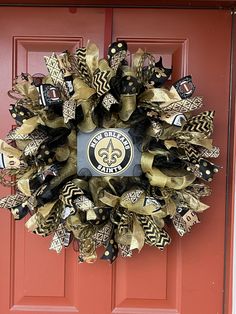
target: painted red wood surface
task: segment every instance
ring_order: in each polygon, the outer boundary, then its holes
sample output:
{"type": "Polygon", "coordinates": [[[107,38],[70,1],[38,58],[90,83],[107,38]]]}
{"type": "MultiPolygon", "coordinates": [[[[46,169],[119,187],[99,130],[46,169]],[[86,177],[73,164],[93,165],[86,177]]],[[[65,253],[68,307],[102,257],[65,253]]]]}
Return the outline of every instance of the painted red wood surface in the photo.
{"type": "Polygon", "coordinates": [[[184,0],[130,0],[113,0],[112,2],[109,0],[0,0],[0,5],[6,6],[10,5],[19,6],[25,5],[32,6],[65,6],[63,7],[72,6],[79,6],[86,7],[90,6],[103,7],[115,7],[113,6],[122,7],[136,7],[138,6],[143,7],[147,6],[154,7],[175,8],[179,7],[192,8],[216,8],[218,9],[227,8],[231,9],[236,7],[236,1],[226,0],[190,0],[192,1],[184,0]]]}
{"type": "MultiPolygon", "coordinates": [[[[99,260],[95,265],[77,264],[76,254],[71,247],[59,256],[48,250],[50,239],[42,239],[25,231],[23,220],[14,224],[8,211],[0,210],[0,221],[1,256],[0,261],[0,314],[7,314],[17,312],[21,314],[41,312],[46,313],[56,313],[107,314],[111,313],[156,314],[223,314],[223,296],[225,233],[227,140],[230,58],[230,41],[231,15],[229,11],[206,10],[179,10],[115,9],[111,20],[111,12],[104,9],[79,9],[72,11],[66,8],[0,8],[0,62],[1,66],[0,79],[1,112],[0,137],[4,136],[13,123],[8,113],[9,100],[7,93],[11,86],[13,77],[22,71],[35,72],[46,72],[41,58],[53,51],[61,51],[83,45],[89,39],[97,43],[103,56],[104,43],[112,36],[113,40],[126,39],[130,48],[130,59],[138,46],[157,55],[162,55],[166,61],[173,64],[174,70],[172,81],[188,73],[192,74],[197,87],[196,94],[204,96],[205,109],[216,110],[214,139],[221,149],[221,155],[218,161],[222,168],[212,185],[213,193],[206,201],[212,207],[200,217],[202,223],[194,227],[191,233],[179,240],[174,230],[170,230],[173,240],[171,246],[163,252],[148,247],[131,259],[120,259],[112,266],[99,260]]],[[[10,190],[0,188],[0,196],[6,195],[10,190]]]]}

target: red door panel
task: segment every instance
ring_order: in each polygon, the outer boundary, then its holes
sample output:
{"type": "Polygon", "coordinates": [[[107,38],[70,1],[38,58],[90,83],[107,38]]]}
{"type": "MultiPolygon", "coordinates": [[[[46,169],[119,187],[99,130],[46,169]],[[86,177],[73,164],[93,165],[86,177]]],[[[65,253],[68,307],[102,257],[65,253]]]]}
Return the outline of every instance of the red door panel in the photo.
{"type": "MultiPolygon", "coordinates": [[[[5,314],[16,311],[22,314],[40,312],[47,313],[51,312],[58,313],[92,313],[94,304],[88,301],[88,294],[96,300],[96,308],[99,313],[110,312],[110,303],[98,302],[108,295],[109,285],[110,268],[106,264],[99,261],[97,265],[78,265],[76,253],[71,248],[60,255],[48,250],[50,243],[50,239],[43,239],[27,232],[24,226],[25,220],[15,224],[7,211],[1,209],[0,230],[0,235],[2,246],[2,252],[0,262],[1,267],[0,304],[0,313],[5,314]],[[105,277],[109,278],[105,284],[104,280],[105,277]]],[[[0,52],[1,72],[0,76],[1,112],[0,134],[2,138],[12,126],[12,121],[8,112],[8,108],[11,101],[6,92],[11,88],[13,78],[22,72],[37,73],[47,73],[43,60],[43,55],[49,55],[54,51],[73,50],[86,44],[88,40],[95,42],[100,48],[101,55],[103,55],[104,39],[105,9],[80,9],[72,14],[68,8],[0,8],[0,31],[1,47],[0,52]]],[[[1,187],[1,197],[11,192],[1,187]]]]}
{"type": "Polygon", "coordinates": [[[222,313],[224,260],[224,230],[226,189],[227,127],[229,79],[230,45],[230,33],[231,21],[230,12],[224,11],[185,10],[115,9],[113,24],[113,40],[122,39],[127,40],[130,53],[130,58],[139,47],[158,56],[163,54],[166,67],[172,64],[174,71],[172,77],[172,82],[187,74],[191,74],[196,85],[196,94],[204,96],[205,110],[216,110],[215,128],[214,135],[215,144],[220,146],[221,155],[217,163],[223,167],[212,185],[213,192],[211,197],[207,198],[207,203],[211,206],[209,210],[200,216],[201,224],[194,226],[191,233],[180,239],[173,230],[172,235],[172,245],[164,252],[158,252],[149,248],[133,260],[118,260],[115,266],[115,301],[116,313],[153,313],[157,314],[168,313],[195,314],[222,313]]]}
{"type": "MultiPolygon", "coordinates": [[[[13,78],[22,71],[32,73],[38,72],[47,73],[42,57],[54,51],[72,50],[85,44],[88,39],[95,42],[99,47],[103,57],[104,35],[113,32],[113,40],[124,39],[128,42],[131,60],[134,52],[140,47],[152,53],[157,57],[162,54],[166,66],[173,65],[174,70],[171,80],[176,80],[187,73],[192,74],[197,87],[196,94],[205,96],[205,110],[216,110],[214,141],[222,149],[218,164],[223,167],[212,184],[213,194],[206,201],[212,207],[200,216],[201,224],[194,226],[191,233],[180,240],[171,227],[172,245],[163,252],[147,247],[130,259],[119,259],[111,266],[105,262],[98,260],[94,265],[78,264],[76,254],[71,247],[60,255],[48,250],[50,239],[44,239],[27,232],[24,227],[25,221],[14,222],[6,210],[0,210],[0,235],[2,251],[0,262],[0,314],[7,314],[16,312],[22,314],[45,313],[55,313],[107,314],[111,313],[136,314],[209,314],[222,313],[224,257],[224,230],[226,189],[227,119],[229,92],[229,69],[231,16],[229,11],[200,10],[114,9],[112,30],[109,25],[105,9],[79,8],[73,14],[68,8],[25,8],[0,8],[0,90],[1,112],[0,137],[3,138],[13,123],[8,112],[10,101],[7,92],[11,87],[13,78]]],[[[10,190],[0,187],[0,197],[9,194],[10,190]]]]}

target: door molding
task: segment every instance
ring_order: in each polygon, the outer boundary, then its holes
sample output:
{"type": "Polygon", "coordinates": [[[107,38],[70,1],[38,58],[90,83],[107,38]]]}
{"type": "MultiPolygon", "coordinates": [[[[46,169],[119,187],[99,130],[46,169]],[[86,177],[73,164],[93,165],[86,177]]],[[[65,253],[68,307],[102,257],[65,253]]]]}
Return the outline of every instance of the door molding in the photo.
{"type": "Polygon", "coordinates": [[[184,8],[191,9],[196,8],[201,9],[231,9],[236,8],[236,1],[224,0],[190,0],[192,1],[183,0],[136,0],[134,5],[134,0],[113,0],[112,3],[108,0],[50,0],[52,1],[46,0],[0,0],[0,6],[31,6],[61,7],[94,7],[125,8],[163,8],[184,8]]]}
{"type": "Polygon", "coordinates": [[[235,62],[236,52],[236,42],[235,38],[236,34],[236,28],[235,9],[232,12],[231,50],[231,67],[230,74],[229,113],[228,118],[229,122],[228,129],[228,148],[227,175],[227,191],[226,208],[225,231],[225,272],[224,279],[225,277],[224,288],[224,305],[223,314],[231,314],[236,304],[232,304],[233,300],[236,295],[236,250],[234,250],[236,235],[236,225],[234,222],[236,218],[236,213],[235,209],[236,201],[235,195],[236,191],[235,177],[236,173],[235,159],[236,153],[236,118],[235,116],[236,112],[235,108],[236,104],[236,66],[235,62]]]}

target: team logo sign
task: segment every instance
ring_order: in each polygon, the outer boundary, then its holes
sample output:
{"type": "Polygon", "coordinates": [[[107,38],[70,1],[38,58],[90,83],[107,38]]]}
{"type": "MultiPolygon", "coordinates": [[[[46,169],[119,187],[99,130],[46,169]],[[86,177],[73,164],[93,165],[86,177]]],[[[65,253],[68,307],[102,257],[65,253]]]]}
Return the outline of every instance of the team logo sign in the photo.
{"type": "Polygon", "coordinates": [[[121,131],[113,131],[104,130],[96,133],[91,139],[88,146],[88,158],[91,165],[97,171],[103,174],[118,174],[124,171],[130,164],[133,158],[133,145],[130,139],[126,134],[121,131]]]}
{"type": "Polygon", "coordinates": [[[135,176],[140,175],[141,167],[140,169],[141,153],[133,142],[129,134],[129,130],[127,129],[109,128],[111,129],[98,129],[91,133],[79,133],[77,141],[78,152],[77,161],[77,172],[79,176],[89,175],[96,176],[120,176],[118,175],[127,176],[135,176]]]}

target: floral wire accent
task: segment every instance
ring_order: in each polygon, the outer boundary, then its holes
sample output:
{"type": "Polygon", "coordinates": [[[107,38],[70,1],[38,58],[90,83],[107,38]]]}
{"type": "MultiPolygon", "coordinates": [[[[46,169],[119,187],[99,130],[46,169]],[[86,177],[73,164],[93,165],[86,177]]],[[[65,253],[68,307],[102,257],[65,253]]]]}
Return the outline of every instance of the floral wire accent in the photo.
{"type": "MultiPolygon", "coordinates": [[[[24,73],[16,79],[9,95],[16,102],[10,106],[10,114],[15,120],[17,127],[8,133],[5,140],[0,140],[0,180],[3,185],[15,186],[16,193],[0,199],[0,206],[9,209],[17,220],[29,215],[25,225],[28,230],[43,237],[53,234],[50,248],[58,253],[73,241],[73,246],[77,248],[80,262],[93,262],[97,259],[96,247],[104,246],[105,250],[102,258],[113,262],[117,256],[130,257],[134,249],[141,250],[145,243],[163,250],[172,241],[164,227],[171,222],[180,236],[186,234],[194,224],[199,222],[198,215],[209,207],[201,202],[200,198],[210,195],[210,189],[204,182],[211,182],[219,167],[208,160],[219,156],[219,148],[212,145],[213,111],[193,112],[203,106],[202,97],[193,96],[195,88],[191,76],[187,76],[174,83],[170,88],[166,88],[172,69],[164,68],[161,57],[157,62],[151,54],[139,49],[134,55],[130,66],[126,60],[128,47],[125,41],[113,42],[108,48],[108,59],[99,59],[99,50],[95,44],[90,43],[85,47],[77,49],[75,53],[65,52],[45,57],[45,62],[50,75],[46,76],[39,74],[32,76],[24,73]],[[139,148],[141,173],[133,176],[93,176],[86,169],[78,174],[77,161],[80,151],[77,145],[77,134],[90,133],[98,129],[122,129],[127,131],[133,142],[139,148]]],[[[111,142],[100,150],[101,157],[111,166],[122,153],[111,142]]]]}

